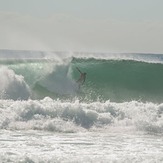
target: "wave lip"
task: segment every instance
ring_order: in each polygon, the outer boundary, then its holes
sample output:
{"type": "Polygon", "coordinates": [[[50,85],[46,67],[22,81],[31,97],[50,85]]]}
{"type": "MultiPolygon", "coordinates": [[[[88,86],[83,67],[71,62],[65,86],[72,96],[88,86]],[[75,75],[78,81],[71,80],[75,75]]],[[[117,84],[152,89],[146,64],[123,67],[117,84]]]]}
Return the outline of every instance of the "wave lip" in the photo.
{"type": "Polygon", "coordinates": [[[100,60],[129,60],[146,62],[151,63],[163,63],[163,54],[142,53],[117,53],[99,52],[89,52],[83,51],[85,52],[79,51],[70,52],[68,51],[41,51],[23,50],[14,50],[4,49],[0,49],[0,59],[4,59],[2,60],[9,59],[21,60],[30,59],[53,59],[58,60],[60,57],[60,60],[62,60],[66,58],[70,58],[72,57],[89,59],[92,58],[100,60]]]}

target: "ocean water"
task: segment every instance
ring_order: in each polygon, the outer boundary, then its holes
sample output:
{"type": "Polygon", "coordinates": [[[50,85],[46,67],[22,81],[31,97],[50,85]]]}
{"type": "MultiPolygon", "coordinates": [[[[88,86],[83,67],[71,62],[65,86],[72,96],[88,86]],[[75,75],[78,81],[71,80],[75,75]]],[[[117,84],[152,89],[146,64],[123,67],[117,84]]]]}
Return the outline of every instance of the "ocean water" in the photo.
{"type": "Polygon", "coordinates": [[[159,54],[118,54],[94,53],[76,52],[72,53],[64,52],[15,51],[7,50],[1,50],[0,53],[0,148],[0,162],[40,163],[44,163],[62,162],[66,163],[77,162],[100,162],[129,163],[133,162],[137,163],[141,162],[146,163],[159,163],[163,162],[163,55],[159,54]],[[80,75],[76,68],[77,67],[83,72],[87,72],[87,77],[85,83],[80,88],[76,82],[80,75]]]}

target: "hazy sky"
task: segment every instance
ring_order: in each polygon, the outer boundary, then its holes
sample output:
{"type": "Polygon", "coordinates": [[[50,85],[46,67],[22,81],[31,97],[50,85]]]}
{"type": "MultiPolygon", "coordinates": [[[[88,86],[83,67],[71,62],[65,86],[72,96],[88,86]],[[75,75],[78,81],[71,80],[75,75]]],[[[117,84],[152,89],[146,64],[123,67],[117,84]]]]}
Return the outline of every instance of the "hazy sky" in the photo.
{"type": "Polygon", "coordinates": [[[67,50],[72,51],[76,50],[93,51],[122,52],[140,52],[163,53],[163,48],[162,44],[163,40],[163,0],[0,0],[0,48],[19,49],[46,50],[67,50]]]}

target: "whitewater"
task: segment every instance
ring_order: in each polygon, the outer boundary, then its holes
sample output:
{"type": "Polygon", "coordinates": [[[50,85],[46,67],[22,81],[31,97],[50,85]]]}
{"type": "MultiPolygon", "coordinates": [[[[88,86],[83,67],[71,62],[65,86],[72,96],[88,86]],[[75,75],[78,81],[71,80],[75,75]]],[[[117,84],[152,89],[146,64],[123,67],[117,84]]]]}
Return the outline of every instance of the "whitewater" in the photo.
{"type": "Polygon", "coordinates": [[[54,162],[74,163],[79,162],[110,162],[119,163],[144,162],[159,163],[163,162],[163,54],[148,54],[114,53],[66,52],[21,51],[17,50],[0,50],[0,148],[0,162],[40,163],[45,162],[53,163],[54,162]],[[85,83],[79,88],[77,81],[80,75],[76,67],[87,74],[85,83]]]}

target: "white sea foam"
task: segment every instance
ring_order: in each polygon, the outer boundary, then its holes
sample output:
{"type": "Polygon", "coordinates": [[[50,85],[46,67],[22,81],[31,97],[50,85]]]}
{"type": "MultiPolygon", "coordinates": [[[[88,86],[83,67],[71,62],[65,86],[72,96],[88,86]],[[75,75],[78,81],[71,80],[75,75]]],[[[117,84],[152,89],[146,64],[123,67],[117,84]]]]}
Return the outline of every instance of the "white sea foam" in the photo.
{"type": "Polygon", "coordinates": [[[0,67],[0,77],[1,75],[0,82],[0,87],[1,99],[11,99],[15,100],[20,99],[28,99],[30,95],[30,90],[28,86],[24,80],[23,76],[15,74],[13,70],[9,69],[6,67],[0,67]]]}
{"type": "Polygon", "coordinates": [[[160,163],[163,161],[162,148],[163,143],[161,136],[156,137],[152,135],[131,134],[123,133],[101,132],[95,132],[63,133],[55,134],[51,132],[29,131],[7,131],[3,130],[0,134],[0,140],[1,145],[0,152],[0,162],[29,163],[45,163],[47,162],[52,163],[56,162],[58,163],[62,162],[65,163],[80,162],[78,163],[87,162],[93,162],[97,163],[102,162],[127,163],[136,162],[155,162],[160,163]]]}
{"type": "Polygon", "coordinates": [[[31,130],[44,130],[58,132],[73,132],[90,129],[94,130],[115,128],[115,130],[123,127],[126,128],[130,127],[135,130],[146,132],[153,133],[163,133],[163,120],[162,111],[163,105],[161,104],[159,105],[151,103],[142,103],[134,101],[132,102],[118,103],[114,103],[107,101],[103,103],[99,102],[87,103],[80,103],[78,100],[73,102],[63,102],[59,100],[53,100],[49,98],[44,99],[39,101],[40,100],[16,101],[1,100],[1,106],[0,110],[1,112],[0,123],[1,129],[31,130]]]}

